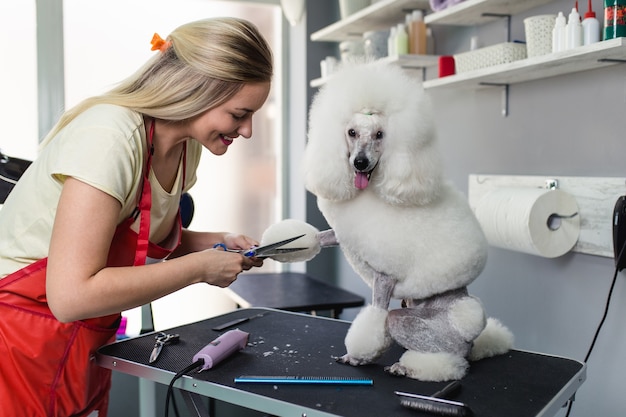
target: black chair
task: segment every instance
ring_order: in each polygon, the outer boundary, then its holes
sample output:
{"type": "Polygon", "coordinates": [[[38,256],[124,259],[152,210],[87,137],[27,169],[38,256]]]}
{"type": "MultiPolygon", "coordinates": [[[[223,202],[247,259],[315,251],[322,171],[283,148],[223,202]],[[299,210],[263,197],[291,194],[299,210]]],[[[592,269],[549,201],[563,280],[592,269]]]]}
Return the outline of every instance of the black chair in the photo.
{"type": "Polygon", "coordinates": [[[32,161],[11,157],[4,154],[0,150],[0,204],[4,203],[7,197],[23,173],[30,165],[32,161]]]}
{"type": "Polygon", "coordinates": [[[183,228],[188,228],[193,218],[195,208],[193,199],[189,193],[182,193],[180,203],[180,208],[181,220],[183,228]]]}

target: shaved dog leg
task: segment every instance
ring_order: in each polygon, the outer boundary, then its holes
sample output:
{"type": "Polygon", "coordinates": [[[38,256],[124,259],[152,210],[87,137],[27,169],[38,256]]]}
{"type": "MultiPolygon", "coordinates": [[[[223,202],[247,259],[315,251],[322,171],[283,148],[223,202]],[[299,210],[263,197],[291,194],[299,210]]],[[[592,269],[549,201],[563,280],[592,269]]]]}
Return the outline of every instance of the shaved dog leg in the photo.
{"type": "Polygon", "coordinates": [[[333,229],[329,229],[318,233],[317,236],[318,239],[322,248],[327,247],[340,245],[336,237],[335,233],[333,229]]]}
{"type": "Polygon", "coordinates": [[[374,280],[373,284],[372,305],[375,307],[380,308],[385,310],[388,309],[393,291],[395,286],[395,280],[384,274],[378,273],[374,280]]]}
{"type": "Polygon", "coordinates": [[[349,364],[353,366],[367,364],[372,362],[388,349],[392,342],[391,338],[386,325],[387,317],[388,313],[387,309],[389,305],[395,282],[392,278],[384,274],[377,274],[374,280],[373,287],[373,296],[372,305],[365,307],[354,320],[346,336],[345,342],[348,353],[337,359],[339,362],[349,364]]]}

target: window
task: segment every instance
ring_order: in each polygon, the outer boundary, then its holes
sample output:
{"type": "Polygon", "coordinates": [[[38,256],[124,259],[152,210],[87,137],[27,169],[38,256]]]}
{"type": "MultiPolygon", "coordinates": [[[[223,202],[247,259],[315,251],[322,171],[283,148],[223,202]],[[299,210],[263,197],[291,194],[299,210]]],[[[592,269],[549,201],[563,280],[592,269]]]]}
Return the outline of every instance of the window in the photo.
{"type": "MultiPolygon", "coordinates": [[[[234,16],[248,19],[258,26],[270,43],[275,55],[275,77],[271,94],[264,107],[254,116],[253,136],[251,140],[239,141],[224,156],[216,157],[205,150],[198,175],[198,184],[191,190],[197,210],[190,228],[196,230],[226,230],[243,233],[259,238],[266,228],[281,218],[281,198],[280,181],[282,121],[280,112],[282,92],[280,55],[282,38],[280,31],[282,20],[280,7],[268,4],[221,1],[193,0],[135,0],[131,2],[124,0],[112,0],[105,2],[86,2],[82,0],[64,0],[64,23],[66,107],[70,107],[87,97],[104,92],[136,70],[156,52],[150,50],[150,41],[155,31],[165,38],[173,29],[181,24],[204,17],[221,16],[234,16]]],[[[269,261],[267,267],[276,264],[269,261]]]]}
{"type": "MultiPolygon", "coordinates": [[[[282,102],[282,17],[280,7],[275,4],[201,0],[111,0],[104,2],[77,0],[64,0],[64,28],[66,108],[71,107],[86,97],[104,92],[139,68],[152,54],[150,41],[155,31],[164,38],[177,26],[190,21],[212,16],[233,16],[248,19],[256,24],[269,42],[274,53],[275,75],[271,93],[265,105],[253,118],[253,135],[251,140],[239,140],[225,155],[217,157],[205,149],[198,173],[198,181],[191,191],[195,204],[195,215],[189,229],[240,232],[259,239],[266,228],[282,218],[282,198],[281,181],[283,121],[280,109],[284,108],[282,102]]],[[[166,328],[218,314],[234,308],[234,304],[224,295],[223,290],[205,285],[187,288],[153,303],[155,328],[166,328]]],[[[280,269],[280,264],[268,259],[263,268],[266,273],[280,269]]],[[[129,324],[138,319],[136,309],[125,314],[129,319],[129,324]]]]}
{"type": "Polygon", "coordinates": [[[35,1],[31,0],[23,1],[0,1],[0,39],[2,39],[3,59],[0,68],[0,89],[2,96],[0,103],[0,121],[3,130],[0,140],[0,149],[7,155],[31,160],[36,157],[38,144],[37,109],[37,101],[36,16],[35,1]]]}

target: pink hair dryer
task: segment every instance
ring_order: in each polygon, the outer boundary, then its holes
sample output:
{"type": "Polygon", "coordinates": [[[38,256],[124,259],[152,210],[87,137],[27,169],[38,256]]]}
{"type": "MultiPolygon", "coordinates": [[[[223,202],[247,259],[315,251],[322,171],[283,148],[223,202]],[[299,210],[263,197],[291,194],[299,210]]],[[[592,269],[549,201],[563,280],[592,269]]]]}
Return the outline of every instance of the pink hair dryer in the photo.
{"type": "Polygon", "coordinates": [[[204,364],[198,373],[211,368],[232,354],[243,349],[247,345],[249,334],[238,329],[234,329],[223,334],[211,342],[194,355],[193,362],[195,362],[201,359],[204,360],[204,364]]]}

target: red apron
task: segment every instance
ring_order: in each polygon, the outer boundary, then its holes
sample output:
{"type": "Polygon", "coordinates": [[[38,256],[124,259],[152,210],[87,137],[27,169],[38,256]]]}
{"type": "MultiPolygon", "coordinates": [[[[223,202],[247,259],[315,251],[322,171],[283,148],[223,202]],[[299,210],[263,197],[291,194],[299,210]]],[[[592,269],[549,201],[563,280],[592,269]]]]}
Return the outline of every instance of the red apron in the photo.
{"type": "MultiPolygon", "coordinates": [[[[96,350],[103,345],[114,341],[120,318],[120,314],[62,324],[55,318],[48,307],[46,295],[46,275],[47,257],[34,263],[0,280],[0,416],[86,416],[97,409],[101,417],[106,416],[111,371],[98,366],[95,361],[96,350]]],[[[139,233],[133,231],[130,226],[136,218],[131,217],[117,227],[110,249],[107,266],[145,265],[146,257],[164,259],[171,251],[149,242],[151,195],[150,184],[148,180],[151,158],[148,154],[139,206],[140,224],[139,233]]],[[[177,225],[180,244],[181,226],[179,214],[177,225]]],[[[151,145],[153,133],[153,124],[150,129],[149,140],[151,145]]],[[[185,170],[186,154],[183,158],[183,174],[185,170]]]]}

